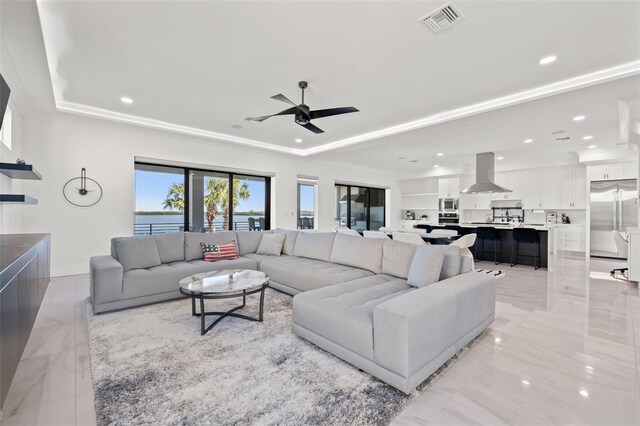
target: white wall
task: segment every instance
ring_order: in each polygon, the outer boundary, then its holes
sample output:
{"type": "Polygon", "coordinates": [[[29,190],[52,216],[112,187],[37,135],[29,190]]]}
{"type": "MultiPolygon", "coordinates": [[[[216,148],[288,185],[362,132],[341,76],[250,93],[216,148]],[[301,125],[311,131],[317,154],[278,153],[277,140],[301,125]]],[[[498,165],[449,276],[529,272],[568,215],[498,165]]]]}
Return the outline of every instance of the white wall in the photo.
{"type": "MultiPolygon", "coordinates": [[[[12,136],[11,149],[8,149],[5,144],[0,142],[0,161],[10,163],[14,163],[17,158],[22,158],[22,118],[19,111],[14,104],[10,101],[9,105],[12,110],[11,129],[12,136]]],[[[13,204],[0,204],[0,233],[5,234],[16,233],[20,232],[23,209],[28,208],[29,206],[13,204]]],[[[22,193],[22,181],[12,179],[0,173],[0,193],[5,194],[18,194],[22,193]]]]}
{"type": "Polygon", "coordinates": [[[109,240],[115,236],[132,235],[134,218],[134,157],[143,157],[209,165],[275,173],[272,183],[272,227],[296,228],[297,175],[318,176],[318,226],[320,230],[332,230],[335,213],[335,197],[334,184],[336,180],[362,183],[390,187],[387,203],[387,222],[398,207],[396,184],[392,174],[373,170],[349,168],[317,161],[312,158],[302,158],[198,138],[88,118],[57,114],[54,118],[24,118],[23,123],[24,138],[23,157],[38,168],[44,177],[42,182],[23,182],[25,191],[39,200],[38,206],[23,206],[22,231],[27,232],[47,232],[52,234],[52,275],[63,275],[88,272],[89,257],[109,253],[109,240]],[[86,167],[88,176],[97,180],[103,187],[103,199],[95,206],[88,208],[73,207],[62,196],[62,187],[67,180],[79,175],[81,167],[86,167]]]}

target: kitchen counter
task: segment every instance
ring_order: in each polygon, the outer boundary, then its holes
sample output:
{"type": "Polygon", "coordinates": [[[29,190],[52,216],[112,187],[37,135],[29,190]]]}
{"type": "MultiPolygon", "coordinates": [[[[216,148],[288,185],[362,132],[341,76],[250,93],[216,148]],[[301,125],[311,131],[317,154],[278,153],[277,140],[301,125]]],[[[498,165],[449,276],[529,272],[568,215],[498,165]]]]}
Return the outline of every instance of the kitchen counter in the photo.
{"type": "Polygon", "coordinates": [[[493,227],[500,229],[512,229],[520,227],[523,228],[531,228],[535,229],[539,231],[547,231],[548,227],[544,224],[534,224],[524,223],[516,225],[512,223],[503,223],[501,222],[485,223],[460,222],[458,226],[465,228],[491,227],[493,227]]]}

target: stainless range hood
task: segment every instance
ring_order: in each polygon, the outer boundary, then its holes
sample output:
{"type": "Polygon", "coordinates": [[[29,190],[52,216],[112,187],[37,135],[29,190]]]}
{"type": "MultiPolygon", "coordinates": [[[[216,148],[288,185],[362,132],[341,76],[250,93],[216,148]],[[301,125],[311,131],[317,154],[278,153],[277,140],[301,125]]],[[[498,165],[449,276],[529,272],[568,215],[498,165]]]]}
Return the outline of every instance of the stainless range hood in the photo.
{"type": "Polygon", "coordinates": [[[504,193],[512,191],[494,183],[495,169],[495,154],[492,152],[488,152],[484,153],[480,153],[476,155],[476,183],[465,189],[461,193],[468,194],[504,193]]]}

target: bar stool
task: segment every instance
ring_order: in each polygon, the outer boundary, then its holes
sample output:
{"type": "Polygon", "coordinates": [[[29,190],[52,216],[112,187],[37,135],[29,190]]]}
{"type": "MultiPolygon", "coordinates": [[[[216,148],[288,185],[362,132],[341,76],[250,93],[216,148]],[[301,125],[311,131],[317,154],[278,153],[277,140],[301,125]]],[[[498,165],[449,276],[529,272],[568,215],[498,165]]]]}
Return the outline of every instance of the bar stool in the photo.
{"type": "Polygon", "coordinates": [[[482,258],[484,258],[484,240],[492,240],[494,247],[494,263],[497,265],[503,261],[502,248],[502,241],[499,234],[498,230],[494,227],[478,227],[476,231],[477,236],[475,251],[475,255],[476,261],[480,259],[478,255],[478,250],[481,245],[480,253],[482,258]],[[500,262],[498,262],[497,257],[497,246],[499,241],[500,243],[500,262]],[[481,240],[481,242],[477,241],[477,240],[481,240]]]}
{"type": "Polygon", "coordinates": [[[535,244],[536,247],[534,256],[529,255],[523,256],[528,257],[534,257],[534,267],[536,271],[539,267],[540,251],[540,246],[536,230],[531,228],[514,228],[512,232],[514,243],[512,247],[511,262],[511,267],[516,264],[519,256],[519,243],[528,243],[535,244]],[[514,262],[514,250],[515,252],[515,256],[516,262],[514,262]]]}

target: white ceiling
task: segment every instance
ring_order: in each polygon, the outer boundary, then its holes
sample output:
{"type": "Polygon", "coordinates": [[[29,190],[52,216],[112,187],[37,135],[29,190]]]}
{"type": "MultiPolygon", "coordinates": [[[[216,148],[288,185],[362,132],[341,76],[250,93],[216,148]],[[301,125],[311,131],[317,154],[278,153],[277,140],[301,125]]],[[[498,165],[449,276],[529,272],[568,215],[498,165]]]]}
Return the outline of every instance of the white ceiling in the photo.
{"type": "MultiPolygon", "coordinates": [[[[418,2],[181,2],[177,1],[113,2],[77,1],[38,2],[38,7],[56,104],[60,109],[244,143],[305,155],[337,146],[438,122],[437,115],[449,111],[450,118],[561,91],[640,72],[640,1],[554,2],[455,1],[467,20],[434,36],[418,19],[442,4],[445,0],[418,2]],[[317,136],[294,124],[291,117],[274,117],[262,123],[244,122],[243,117],[275,113],[288,107],[268,97],[280,92],[298,102],[298,80],[310,81],[305,102],[314,109],[353,105],[362,112],[313,121],[327,132],[317,136]],[[470,110],[463,108],[516,93],[521,95],[470,110]],[[537,60],[549,54],[558,55],[557,63],[541,67],[537,60]],[[124,95],[134,98],[133,105],[123,105],[119,99],[124,95]],[[531,90],[564,81],[543,91],[531,90]],[[392,131],[367,134],[398,125],[392,131]],[[402,124],[422,119],[414,127],[402,124]],[[605,72],[574,79],[601,70],[605,72]]],[[[615,140],[611,101],[618,96],[638,96],[638,79],[634,77],[475,116],[355,145],[360,164],[403,171],[408,167],[429,167],[434,150],[447,152],[446,159],[473,154],[480,150],[513,151],[512,156],[544,155],[540,147],[554,151],[560,144],[549,141],[549,130],[565,129],[577,138],[583,133],[569,117],[580,112],[589,116],[581,125],[602,142],[615,140]],[[421,163],[394,163],[399,151],[407,149],[406,157],[416,157],[421,163]],[[537,143],[522,148],[521,139],[532,137],[537,143]]],[[[343,149],[320,155],[344,160],[343,149]]]]}
{"type": "MultiPolygon", "coordinates": [[[[360,145],[343,148],[326,153],[318,154],[318,158],[334,161],[359,161],[371,167],[392,170],[402,176],[445,174],[451,171],[458,173],[465,167],[475,165],[475,153],[492,151],[504,159],[496,162],[497,169],[512,169],[577,162],[579,153],[591,150],[588,145],[597,145],[596,150],[616,148],[622,150],[627,148],[620,145],[618,123],[618,99],[634,104],[640,101],[640,76],[634,76],[517,105],[369,142],[365,149],[360,145]],[[582,121],[572,121],[577,114],[587,117],[582,121]],[[557,141],[556,138],[571,137],[568,141],[557,141]],[[564,130],[563,134],[551,134],[559,130],[564,130]],[[593,136],[591,140],[583,140],[584,136],[593,136]],[[533,139],[532,143],[523,143],[528,139],[533,139]]],[[[640,109],[633,108],[631,114],[637,121],[640,116],[640,109]]]]}

